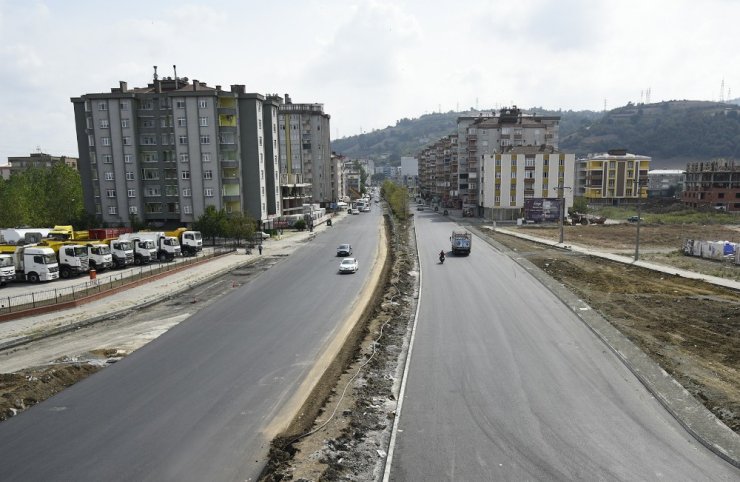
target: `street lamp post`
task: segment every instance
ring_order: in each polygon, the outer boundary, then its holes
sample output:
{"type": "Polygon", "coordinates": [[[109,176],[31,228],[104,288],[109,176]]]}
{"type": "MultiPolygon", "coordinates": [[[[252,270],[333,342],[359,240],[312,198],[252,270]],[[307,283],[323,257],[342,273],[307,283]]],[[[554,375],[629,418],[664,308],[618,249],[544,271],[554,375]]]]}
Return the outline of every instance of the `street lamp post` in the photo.
{"type": "Polygon", "coordinates": [[[564,186],[562,178],[561,178],[558,185],[555,189],[558,191],[559,207],[559,244],[563,244],[564,240],[564,220],[565,208],[564,189],[571,189],[570,187],[564,186]]]}

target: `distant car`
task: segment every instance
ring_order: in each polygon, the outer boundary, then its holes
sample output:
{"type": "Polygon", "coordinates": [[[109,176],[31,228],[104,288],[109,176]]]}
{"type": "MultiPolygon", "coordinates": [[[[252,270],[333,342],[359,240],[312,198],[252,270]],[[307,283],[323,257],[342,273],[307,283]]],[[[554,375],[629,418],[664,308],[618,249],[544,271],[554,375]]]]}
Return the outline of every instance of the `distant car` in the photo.
{"type": "Polygon", "coordinates": [[[340,262],[339,269],[339,273],[355,273],[358,269],[358,262],[356,258],[345,258],[340,262]]]}
{"type": "Polygon", "coordinates": [[[360,212],[359,210],[355,208],[352,208],[349,210],[350,214],[359,214],[360,212]]]}
{"type": "Polygon", "coordinates": [[[638,216],[634,215],[627,218],[627,221],[630,222],[637,222],[641,220],[642,219],[638,216]]]}
{"type": "Polygon", "coordinates": [[[362,210],[362,212],[370,212],[371,210],[370,206],[368,205],[366,205],[362,210]]]}
{"type": "Polygon", "coordinates": [[[424,211],[424,206],[422,205],[417,205],[417,211],[424,211]]]}
{"type": "Polygon", "coordinates": [[[348,256],[352,254],[352,246],[349,244],[341,244],[337,249],[337,256],[348,256]]]}
{"type": "Polygon", "coordinates": [[[253,236],[258,239],[266,239],[270,238],[270,234],[263,232],[258,232],[253,236]]]}

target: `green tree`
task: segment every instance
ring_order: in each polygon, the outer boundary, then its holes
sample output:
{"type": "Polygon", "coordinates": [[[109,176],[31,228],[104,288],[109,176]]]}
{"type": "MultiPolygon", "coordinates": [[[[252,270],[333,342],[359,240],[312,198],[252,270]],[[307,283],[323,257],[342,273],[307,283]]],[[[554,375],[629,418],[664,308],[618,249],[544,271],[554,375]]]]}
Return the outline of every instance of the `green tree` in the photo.
{"type": "Polygon", "coordinates": [[[48,196],[46,202],[46,214],[48,217],[47,223],[51,224],[73,224],[74,220],[79,219],[84,211],[82,186],[79,172],[63,163],[56,163],[50,170],[46,170],[45,174],[46,178],[44,184],[47,190],[48,196]]]}
{"type": "Polygon", "coordinates": [[[237,212],[228,216],[226,220],[226,235],[236,240],[237,245],[239,245],[241,240],[252,240],[256,229],[256,222],[254,218],[247,213],[237,212]]]}
{"type": "Polygon", "coordinates": [[[408,216],[408,192],[407,188],[400,186],[392,181],[386,180],[381,187],[381,195],[388,203],[394,216],[400,220],[405,220],[408,216]]]}
{"type": "Polygon", "coordinates": [[[199,217],[194,223],[194,229],[200,231],[204,238],[212,238],[212,244],[215,245],[215,237],[224,236],[227,230],[226,214],[224,209],[218,210],[212,205],[206,207],[204,214],[199,217]]]}
{"type": "Polygon", "coordinates": [[[585,197],[577,196],[579,197],[574,197],[573,204],[569,211],[572,212],[576,212],[580,213],[585,214],[589,212],[588,204],[585,197]]]}

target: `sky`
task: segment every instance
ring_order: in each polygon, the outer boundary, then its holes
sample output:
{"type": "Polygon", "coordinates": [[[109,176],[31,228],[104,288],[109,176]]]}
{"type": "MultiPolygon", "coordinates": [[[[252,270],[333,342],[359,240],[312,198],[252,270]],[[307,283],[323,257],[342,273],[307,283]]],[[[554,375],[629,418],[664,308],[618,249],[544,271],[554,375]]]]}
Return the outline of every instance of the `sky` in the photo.
{"type": "Polygon", "coordinates": [[[512,105],[569,110],[603,110],[645,100],[649,88],[651,102],[682,99],[716,100],[740,97],[740,65],[735,54],[740,41],[740,0],[459,0],[454,2],[433,0],[232,0],[208,1],[170,0],[113,2],[102,0],[0,0],[0,164],[7,163],[7,156],[26,156],[38,152],[78,157],[72,99],[87,93],[109,92],[123,80],[131,87],[143,87],[152,81],[154,64],[160,76],[174,76],[172,65],[177,65],[177,75],[214,85],[244,84],[248,93],[289,95],[294,103],[320,103],[331,117],[331,138],[336,139],[395,125],[398,120],[436,112],[499,108],[512,105]]]}

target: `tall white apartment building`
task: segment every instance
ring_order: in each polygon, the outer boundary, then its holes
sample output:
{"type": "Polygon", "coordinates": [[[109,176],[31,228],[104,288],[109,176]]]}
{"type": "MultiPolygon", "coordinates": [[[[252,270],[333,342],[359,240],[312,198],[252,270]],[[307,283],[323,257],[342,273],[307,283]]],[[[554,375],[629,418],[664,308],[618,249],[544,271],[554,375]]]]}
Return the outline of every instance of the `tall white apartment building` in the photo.
{"type": "Polygon", "coordinates": [[[543,198],[564,198],[564,212],[573,205],[575,155],[558,152],[551,149],[542,150],[537,147],[529,146],[527,147],[515,147],[505,153],[486,154],[482,156],[481,198],[482,214],[486,219],[501,220],[512,220],[522,217],[526,199],[543,198]]]}
{"type": "Polygon", "coordinates": [[[86,210],[107,225],[131,225],[134,219],[154,227],[178,226],[195,222],[209,205],[229,213],[244,212],[261,221],[266,221],[271,214],[270,206],[274,206],[276,216],[280,214],[279,191],[269,190],[277,160],[276,143],[265,146],[265,128],[277,130],[277,107],[269,103],[265,109],[265,96],[245,93],[243,85],[232,85],[230,91],[186,78],[171,77],[159,78],[155,69],[153,82],[142,88],[129,88],[125,81],[108,93],[93,93],[70,99],[74,105],[79,155],[79,166],[86,210]]]}

